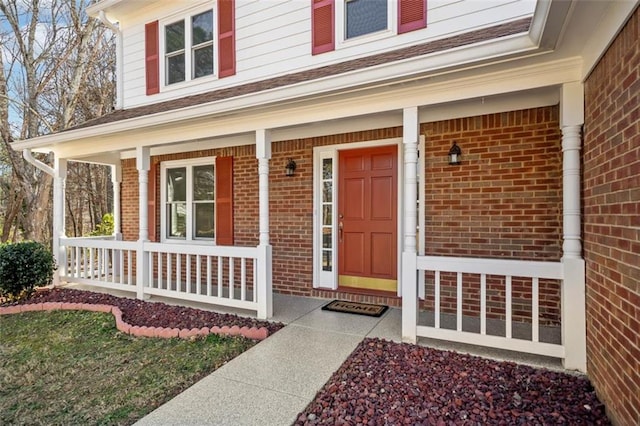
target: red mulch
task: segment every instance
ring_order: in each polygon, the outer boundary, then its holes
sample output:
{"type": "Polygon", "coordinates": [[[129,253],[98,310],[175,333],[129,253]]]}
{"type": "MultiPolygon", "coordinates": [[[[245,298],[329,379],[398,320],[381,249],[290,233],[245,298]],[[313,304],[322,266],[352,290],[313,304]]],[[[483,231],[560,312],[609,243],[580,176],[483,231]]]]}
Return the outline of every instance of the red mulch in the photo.
{"type": "Polygon", "coordinates": [[[587,378],[583,376],[535,368],[510,362],[499,362],[478,357],[413,345],[396,343],[377,339],[365,339],[318,393],[315,398],[299,416],[295,424],[362,425],[546,425],[556,424],[577,425],[609,425],[604,406],[597,398],[587,378]]]}
{"type": "Polygon", "coordinates": [[[124,298],[102,293],[62,288],[38,290],[30,299],[19,302],[25,304],[51,302],[62,302],[96,304],[104,304],[116,306],[122,311],[122,320],[133,326],[161,327],[170,328],[188,329],[219,326],[257,327],[266,327],[270,335],[281,329],[285,325],[278,323],[258,320],[231,314],[224,314],[193,308],[170,305],[159,302],[148,302],[135,299],[124,298]]]}

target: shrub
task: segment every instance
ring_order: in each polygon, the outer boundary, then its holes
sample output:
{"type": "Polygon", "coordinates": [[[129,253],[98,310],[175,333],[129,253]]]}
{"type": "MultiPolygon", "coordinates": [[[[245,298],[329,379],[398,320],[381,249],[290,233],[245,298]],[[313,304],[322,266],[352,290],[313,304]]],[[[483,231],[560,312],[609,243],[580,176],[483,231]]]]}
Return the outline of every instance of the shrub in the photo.
{"type": "Polygon", "coordinates": [[[53,272],[56,268],[54,260],[50,251],[40,243],[29,241],[24,242],[14,243],[0,245],[0,296],[8,298],[10,300],[16,300],[21,298],[30,296],[36,286],[42,286],[50,284],[53,276],[53,272]]]}
{"type": "Polygon", "coordinates": [[[97,225],[95,230],[90,233],[90,236],[112,235],[114,230],[114,219],[112,213],[107,213],[103,215],[101,223],[97,225]]]}

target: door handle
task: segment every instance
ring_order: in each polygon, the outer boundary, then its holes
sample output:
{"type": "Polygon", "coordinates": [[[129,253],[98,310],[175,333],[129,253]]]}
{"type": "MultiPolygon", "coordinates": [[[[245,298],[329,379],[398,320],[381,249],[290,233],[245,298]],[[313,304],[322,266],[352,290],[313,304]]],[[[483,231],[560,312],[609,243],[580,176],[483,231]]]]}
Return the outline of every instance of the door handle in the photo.
{"type": "Polygon", "coordinates": [[[339,241],[342,242],[343,240],[343,223],[341,220],[339,223],[339,241]]]}

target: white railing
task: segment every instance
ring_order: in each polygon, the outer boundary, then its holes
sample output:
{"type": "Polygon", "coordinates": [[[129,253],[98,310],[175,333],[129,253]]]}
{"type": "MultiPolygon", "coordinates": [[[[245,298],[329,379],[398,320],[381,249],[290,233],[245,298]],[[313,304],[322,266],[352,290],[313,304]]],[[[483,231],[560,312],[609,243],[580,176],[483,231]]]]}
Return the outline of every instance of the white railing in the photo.
{"type": "Polygon", "coordinates": [[[60,275],[62,280],[84,284],[128,291],[135,291],[135,275],[133,271],[133,267],[135,260],[135,251],[137,247],[135,242],[116,241],[111,237],[85,237],[80,238],[61,238],[60,241],[67,259],[59,259],[60,275]]]}
{"type": "MultiPolygon", "coordinates": [[[[432,286],[431,291],[433,306],[433,326],[417,325],[416,330],[417,336],[497,348],[560,358],[566,357],[564,345],[540,341],[539,300],[540,280],[558,280],[562,286],[563,274],[563,265],[559,262],[522,261],[514,260],[462,258],[431,256],[417,256],[417,270],[423,274],[427,271],[433,276],[426,285],[432,286]],[[513,311],[512,283],[514,279],[525,280],[530,283],[531,301],[531,318],[530,339],[515,338],[512,331],[513,311]],[[496,277],[504,286],[504,336],[491,334],[487,334],[487,277],[495,281],[496,277]],[[479,284],[479,332],[463,330],[463,322],[464,300],[463,289],[473,284],[463,282],[464,277],[469,278],[474,277],[473,282],[479,284]],[[455,328],[444,328],[440,320],[446,315],[443,311],[441,300],[441,278],[444,273],[455,275],[455,328]]],[[[558,303],[561,303],[559,288],[558,290],[558,303]]],[[[490,287],[494,288],[496,284],[492,283],[490,287]]]]}
{"type": "Polygon", "coordinates": [[[64,259],[58,259],[61,280],[93,286],[135,292],[138,298],[143,298],[147,294],[256,311],[259,318],[268,318],[271,314],[271,253],[268,247],[211,246],[182,244],[167,244],[147,242],[116,241],[111,237],[60,238],[64,259]]]}
{"type": "Polygon", "coordinates": [[[145,243],[144,248],[145,255],[148,256],[148,276],[152,278],[144,289],[144,293],[195,301],[204,302],[257,311],[257,270],[258,250],[254,247],[240,247],[145,243]]]}

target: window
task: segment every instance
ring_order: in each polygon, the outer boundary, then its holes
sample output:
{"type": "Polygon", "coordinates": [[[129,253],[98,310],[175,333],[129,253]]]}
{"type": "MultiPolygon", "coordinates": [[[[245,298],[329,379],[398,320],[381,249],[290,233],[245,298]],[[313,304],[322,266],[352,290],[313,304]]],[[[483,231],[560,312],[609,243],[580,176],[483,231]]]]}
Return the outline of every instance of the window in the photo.
{"type": "Polygon", "coordinates": [[[388,27],[387,18],[388,20],[387,0],[345,0],[345,39],[348,39],[384,30],[388,27]]]}
{"type": "Polygon", "coordinates": [[[167,239],[199,240],[213,240],[215,236],[215,182],[214,159],[210,157],[186,162],[171,162],[163,163],[163,180],[164,190],[163,194],[164,216],[163,224],[164,234],[167,239]]]}
{"type": "Polygon", "coordinates": [[[164,26],[165,77],[166,85],[168,85],[213,74],[214,67],[213,60],[214,49],[213,32],[213,11],[210,10],[164,26]]]}

